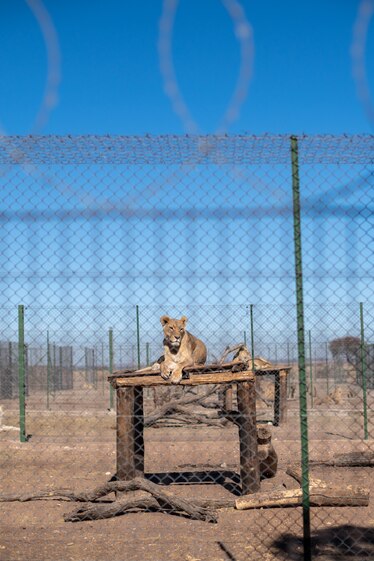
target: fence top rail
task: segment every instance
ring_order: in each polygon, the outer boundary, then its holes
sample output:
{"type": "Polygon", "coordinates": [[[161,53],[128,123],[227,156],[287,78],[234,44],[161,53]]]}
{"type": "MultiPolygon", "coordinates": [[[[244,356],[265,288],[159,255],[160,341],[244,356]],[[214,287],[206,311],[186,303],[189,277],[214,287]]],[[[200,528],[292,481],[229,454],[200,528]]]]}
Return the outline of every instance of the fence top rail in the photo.
{"type": "MultiPolygon", "coordinates": [[[[0,136],[0,165],[19,165],[29,163],[40,165],[101,165],[105,164],[120,165],[187,165],[278,164],[289,164],[290,156],[290,134],[274,135],[270,134],[254,135],[157,135],[129,136],[80,135],[10,136],[0,136]]],[[[374,135],[298,135],[300,164],[336,163],[359,164],[374,163],[374,135]]]]}

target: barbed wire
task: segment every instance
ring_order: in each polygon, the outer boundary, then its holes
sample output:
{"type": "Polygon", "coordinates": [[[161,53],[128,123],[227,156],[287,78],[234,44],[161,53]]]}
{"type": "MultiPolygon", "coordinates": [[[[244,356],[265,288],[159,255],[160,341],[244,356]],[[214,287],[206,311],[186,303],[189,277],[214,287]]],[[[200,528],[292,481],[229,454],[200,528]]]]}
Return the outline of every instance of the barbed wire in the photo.
{"type": "MultiPolygon", "coordinates": [[[[47,122],[52,111],[56,105],[58,100],[58,91],[61,80],[61,69],[60,64],[61,60],[61,56],[57,31],[52,18],[50,14],[41,0],[24,0],[33,15],[40,29],[45,45],[47,57],[47,70],[43,96],[40,105],[35,114],[36,115],[31,129],[31,134],[37,134],[43,129],[47,122]]],[[[17,159],[22,156],[22,151],[17,151],[13,156],[17,159]]],[[[6,135],[4,127],[0,125],[0,130],[1,134],[6,135]]]]}
{"type": "MultiPolygon", "coordinates": [[[[246,98],[253,70],[253,56],[254,50],[253,31],[242,6],[237,0],[220,0],[233,22],[235,35],[240,45],[240,64],[237,82],[232,96],[216,131],[217,135],[225,133],[230,125],[238,118],[241,106],[246,98]]],[[[199,131],[199,127],[193,117],[184,99],[177,79],[172,56],[172,37],[179,0],[163,0],[163,10],[159,26],[159,36],[158,47],[160,68],[164,84],[164,89],[170,100],[174,111],[182,121],[186,132],[195,134],[199,131]]]]}
{"type": "Polygon", "coordinates": [[[366,115],[370,123],[374,126],[374,106],[368,80],[365,57],[367,52],[367,44],[369,27],[374,13],[374,0],[361,0],[358,10],[357,16],[354,24],[351,48],[352,73],[356,86],[357,95],[364,109],[366,115]]]}

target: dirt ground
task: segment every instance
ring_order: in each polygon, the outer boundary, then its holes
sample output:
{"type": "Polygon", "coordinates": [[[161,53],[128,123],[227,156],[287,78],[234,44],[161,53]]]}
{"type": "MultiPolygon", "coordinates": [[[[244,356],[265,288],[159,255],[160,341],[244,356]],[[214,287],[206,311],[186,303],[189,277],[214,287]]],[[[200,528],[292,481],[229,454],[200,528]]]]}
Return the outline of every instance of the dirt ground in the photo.
{"type": "MultiPolygon", "coordinates": [[[[220,509],[217,524],[191,520],[185,517],[154,512],[134,512],[106,520],[65,523],[62,516],[77,507],[75,503],[59,500],[43,500],[31,502],[1,502],[0,561],[109,561],[187,561],[302,560],[302,508],[246,510],[220,509]]],[[[10,428],[0,432],[1,494],[48,490],[65,488],[75,490],[92,489],[105,482],[115,473],[115,413],[106,411],[67,412],[62,411],[29,411],[27,431],[33,435],[28,442],[20,444],[17,431],[10,428]]],[[[223,428],[195,426],[184,428],[151,428],[145,430],[145,469],[147,473],[179,473],[178,483],[172,477],[168,489],[187,498],[202,497],[232,497],[238,490],[239,447],[236,427],[229,425],[223,428]],[[212,480],[212,472],[224,474],[219,482],[212,480]],[[196,471],[200,474],[197,482],[188,481],[196,471]]],[[[311,508],[314,558],[324,560],[374,560],[374,505],[371,497],[369,507],[311,508]]],[[[374,451],[374,440],[361,440],[359,420],[355,411],[327,408],[310,415],[310,458],[316,460],[328,460],[336,453],[364,450],[374,451]]],[[[291,402],[288,421],[280,427],[272,427],[273,442],[279,458],[277,477],[262,482],[261,490],[295,488],[299,485],[285,473],[286,467],[300,461],[299,419],[291,402]]],[[[373,489],[373,468],[335,468],[320,466],[313,468],[312,475],[335,484],[354,484],[373,489]]],[[[16,412],[9,409],[3,423],[9,426],[16,422],[16,412]]]]}

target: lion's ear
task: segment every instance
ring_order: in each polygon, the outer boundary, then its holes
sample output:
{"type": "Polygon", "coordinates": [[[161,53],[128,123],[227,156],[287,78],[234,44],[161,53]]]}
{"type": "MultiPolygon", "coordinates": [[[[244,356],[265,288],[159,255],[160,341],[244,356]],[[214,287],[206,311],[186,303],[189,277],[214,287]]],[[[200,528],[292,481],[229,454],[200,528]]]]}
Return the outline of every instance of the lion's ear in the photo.
{"type": "Polygon", "coordinates": [[[163,327],[164,326],[168,323],[169,323],[170,319],[168,316],[164,315],[165,316],[161,316],[160,321],[163,327]]]}
{"type": "Polygon", "coordinates": [[[187,318],[186,316],[182,316],[181,320],[180,321],[182,322],[183,326],[184,328],[187,322],[187,318]]]}

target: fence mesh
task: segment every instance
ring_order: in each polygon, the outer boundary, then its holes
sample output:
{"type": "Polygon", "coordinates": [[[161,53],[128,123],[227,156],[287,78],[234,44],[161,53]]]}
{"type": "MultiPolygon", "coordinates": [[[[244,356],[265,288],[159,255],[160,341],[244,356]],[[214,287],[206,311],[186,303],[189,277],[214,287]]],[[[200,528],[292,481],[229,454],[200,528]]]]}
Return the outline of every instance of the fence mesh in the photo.
{"type": "Polygon", "coordinates": [[[71,559],[365,559],[374,558],[373,504],[368,495],[373,482],[374,380],[373,206],[374,136],[302,136],[297,138],[301,204],[301,233],[304,331],[298,340],[293,197],[290,138],[286,136],[244,136],[84,137],[3,137],[0,144],[1,238],[0,433],[3,508],[6,517],[3,547],[8,559],[20,558],[21,545],[27,540],[29,558],[46,559],[68,546],[71,559]],[[303,374],[306,379],[308,436],[300,433],[300,420],[303,374]],[[309,472],[309,489],[300,488],[301,467],[309,472]],[[13,499],[28,495],[53,499],[25,503],[13,499]],[[308,447],[310,461],[302,466],[301,445],[308,447]],[[306,511],[310,516],[311,546],[306,539],[306,511]],[[112,500],[103,503],[98,488],[112,500]],[[149,368],[135,379],[133,371],[149,368]],[[62,499],[85,502],[79,507],[62,499]]]}

